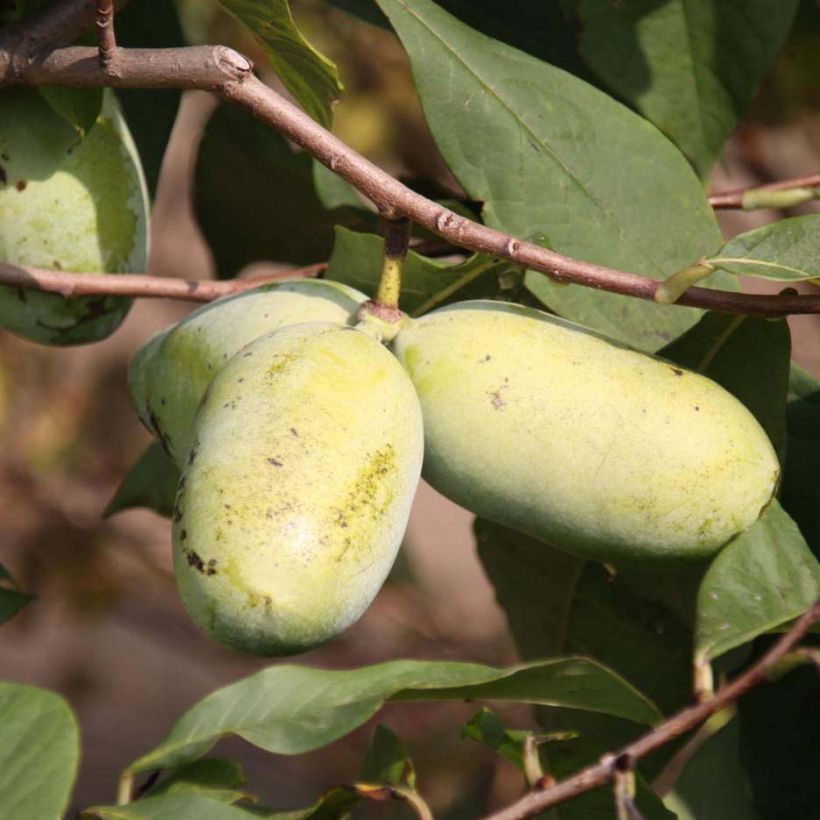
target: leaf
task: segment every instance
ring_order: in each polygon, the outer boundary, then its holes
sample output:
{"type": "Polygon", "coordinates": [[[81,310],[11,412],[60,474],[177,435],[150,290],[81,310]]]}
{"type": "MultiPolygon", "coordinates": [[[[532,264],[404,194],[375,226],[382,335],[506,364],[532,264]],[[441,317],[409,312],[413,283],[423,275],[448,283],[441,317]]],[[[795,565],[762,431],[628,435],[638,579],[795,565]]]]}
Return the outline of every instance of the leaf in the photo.
{"type": "Polygon", "coordinates": [[[609,87],[668,135],[687,155],[702,176],[706,177],[721,153],[725,141],[739,121],[763,78],[768,74],[789,33],[799,0],[733,0],[726,2],[711,0],[634,0],[618,3],[607,0],[581,0],[580,11],[582,21],[580,50],[587,63],[609,87]]]}
{"type": "MultiPolygon", "coordinates": [[[[364,210],[364,203],[354,188],[344,179],[319,162],[314,160],[312,168],[314,185],[319,199],[323,206],[329,210],[340,208],[350,208],[364,210]]],[[[375,214],[373,216],[375,224],[375,214]]]]}
{"type": "Polygon", "coordinates": [[[769,320],[707,312],[696,325],[658,354],[683,366],[702,373],[715,381],[739,399],[755,416],[768,435],[782,462],[786,444],[786,400],[788,389],[791,345],[789,329],[785,320],[769,320]]]}
{"type": "MultiPolygon", "coordinates": [[[[543,747],[543,754],[548,761],[548,770],[559,781],[569,777],[580,769],[598,762],[602,756],[612,750],[592,739],[586,737],[552,742],[543,747]]],[[[614,817],[614,807],[612,786],[604,786],[581,794],[572,800],[557,807],[549,816],[551,820],[609,820],[614,817]]],[[[674,820],[675,815],[667,810],[639,773],[636,777],[636,789],[635,802],[644,820],[674,820]]]]}
{"type": "Polygon", "coordinates": [[[251,29],[264,45],[267,56],[280,79],[301,106],[322,125],[329,128],[332,122],[331,103],[338,98],[343,88],[335,65],[311,45],[300,32],[296,26],[287,0],[218,0],[223,7],[251,29]]]}
{"type": "Polygon", "coordinates": [[[0,682],[0,804],[3,816],[17,820],[58,820],[66,811],[77,771],[79,756],[79,732],[75,717],[66,701],[54,692],[27,685],[0,682]]]}
{"type": "Polygon", "coordinates": [[[729,241],[716,256],[708,258],[706,262],[735,275],[743,275],[780,281],[798,281],[820,277],[820,214],[804,216],[780,220],[740,235],[729,241]]]}
{"type": "MultiPolygon", "coordinates": [[[[438,303],[445,304],[454,300],[495,296],[499,291],[498,273],[509,268],[508,262],[498,263],[485,255],[477,254],[459,265],[448,265],[409,251],[402,276],[401,308],[411,314],[424,305],[430,298],[463,279],[472,279],[450,296],[438,303]]],[[[373,234],[355,232],[340,226],[336,228],[333,250],[325,276],[352,286],[371,296],[375,294],[381,270],[384,240],[373,234]]]]}
{"type": "Polygon", "coordinates": [[[524,771],[524,745],[525,739],[534,733],[522,730],[512,730],[507,728],[496,713],[485,707],[475,714],[464,726],[462,731],[463,735],[486,745],[507,760],[513,763],[519,770],[524,771]]]}
{"type": "Polygon", "coordinates": [[[667,807],[674,811],[681,820],[759,820],[752,804],[752,795],[748,778],[739,761],[739,723],[736,718],[731,720],[707,739],[687,762],[675,784],[674,790],[665,800],[667,807]]]}
{"type": "Polygon", "coordinates": [[[21,591],[11,575],[4,566],[0,563],[0,624],[4,623],[14,617],[21,608],[33,600],[34,596],[21,591]]]}
{"type": "Polygon", "coordinates": [[[124,510],[140,507],[146,507],[163,516],[170,518],[173,510],[179,476],[179,471],[164,451],[158,442],[153,442],[145,451],[123,480],[112,499],[103,512],[103,518],[124,510]]]}
{"type": "Polygon", "coordinates": [[[337,787],[326,792],[314,804],[307,808],[291,810],[282,810],[271,813],[263,812],[262,815],[270,820],[337,820],[348,817],[350,812],[362,802],[362,797],[351,788],[337,787]]]}
{"type": "Polygon", "coordinates": [[[798,668],[776,683],[762,683],[738,701],[740,728],[740,756],[754,795],[754,803],[761,820],[796,820],[815,817],[820,800],[820,780],[817,776],[820,766],[820,683],[816,668],[798,668]]]}
{"type": "MultiPolygon", "coordinates": [[[[76,88],[48,85],[38,85],[37,91],[56,113],[78,132],[79,138],[84,138],[95,123],[100,114],[103,101],[103,90],[99,88],[76,88]]],[[[36,10],[43,4],[44,0],[13,0],[0,10],[0,24],[10,23],[36,10]]],[[[81,38],[89,44],[94,42],[87,37],[81,38]]]]}
{"type": "Polygon", "coordinates": [[[698,595],[695,650],[697,660],[709,661],[799,616],[820,596],[820,565],[813,556],[796,525],[774,500],[754,526],[734,538],[715,558],[705,576],[698,595]]]}
{"type": "Polygon", "coordinates": [[[195,169],[194,200],[196,214],[214,256],[219,275],[224,278],[232,276],[252,261],[267,260],[307,265],[329,257],[333,244],[334,215],[325,208],[317,195],[313,181],[313,161],[306,153],[294,151],[280,134],[236,108],[224,106],[216,111],[206,126],[195,169]]]}
{"type": "Polygon", "coordinates": [[[36,86],[40,94],[49,104],[53,110],[75,129],[80,137],[84,138],[88,132],[94,125],[101,111],[103,99],[103,89],[73,88],[46,85],[36,86]]]}
{"type": "Polygon", "coordinates": [[[97,806],[86,809],[80,814],[80,818],[94,818],[100,820],[251,820],[252,814],[237,807],[231,806],[203,795],[186,793],[180,794],[176,793],[147,798],[122,806],[97,806]]]}
{"type": "Polygon", "coordinates": [[[147,798],[161,795],[192,794],[201,794],[213,800],[231,804],[251,796],[240,788],[245,785],[246,779],[241,766],[233,761],[220,758],[206,758],[193,762],[175,770],[145,793],[147,798]]]}
{"type": "MultiPolygon", "coordinates": [[[[628,680],[640,681],[639,688],[645,689],[664,712],[673,711],[690,699],[690,640],[686,626],[668,609],[631,585],[623,572],[613,578],[601,565],[571,556],[534,539],[483,519],[477,519],[475,525],[479,556],[506,614],[519,652],[523,658],[568,653],[589,655],[619,671],[628,680]]],[[[679,587],[686,583],[685,573],[677,568],[645,572],[642,587],[658,586],[666,575],[679,587]]]]}
{"type": "MultiPolygon", "coordinates": [[[[117,94],[140,156],[150,196],[154,198],[163,160],[180,104],[181,92],[173,89],[118,89],[117,94]]],[[[175,5],[167,0],[141,0],[117,11],[115,21],[118,43],[124,47],[145,48],[167,48],[185,45],[184,39],[175,5]]]]}
{"type": "Polygon", "coordinates": [[[398,786],[405,786],[415,790],[416,782],[416,772],[405,745],[398,736],[387,727],[381,724],[376,727],[373,739],[363,762],[359,777],[360,782],[398,786]]]}
{"type": "Polygon", "coordinates": [[[164,741],[155,749],[134,762],[128,770],[133,773],[159,768],[178,767],[203,755],[220,738],[233,733],[259,747],[278,754],[300,754],[328,744],[355,729],[377,712],[387,700],[447,700],[480,699],[565,706],[609,713],[644,724],[655,722],[660,716],[655,707],[635,689],[601,665],[585,659],[566,658],[502,670],[475,664],[442,662],[394,661],[352,670],[326,670],[290,665],[273,666],[211,694],[181,717],[164,741]]]}
{"type": "MultiPolygon", "coordinates": [[[[668,276],[718,248],[721,240],[714,214],[705,199],[701,184],[682,155],[650,124],[579,79],[469,29],[428,0],[378,0],[408,51],[427,120],[448,165],[472,199],[484,202],[485,223],[523,238],[543,235],[547,244],[562,254],[650,276],[668,276]]],[[[699,311],[661,305],[573,285],[555,285],[545,275],[530,273],[525,283],[535,296],[559,314],[641,348],[655,351],[697,322],[699,311]]],[[[711,277],[709,284],[732,288],[730,276],[711,277]]]]}
{"type": "Polygon", "coordinates": [[[816,556],[820,557],[820,471],[820,383],[811,374],[792,364],[790,380],[789,401],[786,411],[788,440],[781,490],[781,505],[796,521],[816,556]]]}

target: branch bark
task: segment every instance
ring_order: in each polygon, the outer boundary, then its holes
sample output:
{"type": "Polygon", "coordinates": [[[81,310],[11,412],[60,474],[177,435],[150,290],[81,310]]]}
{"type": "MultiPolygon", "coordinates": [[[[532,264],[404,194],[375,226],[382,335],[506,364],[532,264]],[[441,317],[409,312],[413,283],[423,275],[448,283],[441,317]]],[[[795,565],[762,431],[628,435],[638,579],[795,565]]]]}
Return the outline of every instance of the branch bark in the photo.
{"type": "MultiPolygon", "coordinates": [[[[107,72],[99,63],[96,49],[74,47],[34,53],[16,40],[18,51],[10,50],[8,37],[0,36],[0,85],[50,83],[55,85],[203,89],[214,90],[222,99],[240,105],[258,119],[280,131],[358,189],[377,206],[385,218],[406,217],[422,225],[454,245],[509,260],[526,268],[540,271],[558,280],[652,301],[660,280],[573,259],[471,221],[417,194],[336,138],[300,109],[253,76],[251,62],[227,47],[213,46],[160,50],[118,49],[115,70],[107,72]]],[[[820,297],[785,294],[770,296],[738,293],[691,287],[676,303],[730,313],[770,316],[820,312],[820,297]]],[[[75,0],[77,16],[88,5],[93,13],[95,5],[83,0],[75,0]]]]}
{"type": "Polygon", "coordinates": [[[221,281],[205,280],[190,280],[135,274],[110,274],[74,273],[33,268],[0,263],[0,283],[8,286],[60,294],[67,299],[92,295],[113,295],[149,298],[169,298],[195,302],[206,302],[283,279],[315,277],[326,268],[326,262],[282,272],[221,281]]]}
{"type": "Polygon", "coordinates": [[[483,820],[519,820],[537,815],[594,788],[604,785],[613,780],[617,772],[631,769],[638,760],[659,748],[678,736],[694,728],[767,678],[767,674],[784,657],[791,653],[813,626],[820,621],[820,600],[818,600],[777,642],[760,660],[732,682],[718,691],[712,699],[685,709],[663,722],[652,731],[616,752],[605,756],[596,764],[588,767],[567,779],[543,790],[533,790],[505,809],[488,816],[483,820]]]}

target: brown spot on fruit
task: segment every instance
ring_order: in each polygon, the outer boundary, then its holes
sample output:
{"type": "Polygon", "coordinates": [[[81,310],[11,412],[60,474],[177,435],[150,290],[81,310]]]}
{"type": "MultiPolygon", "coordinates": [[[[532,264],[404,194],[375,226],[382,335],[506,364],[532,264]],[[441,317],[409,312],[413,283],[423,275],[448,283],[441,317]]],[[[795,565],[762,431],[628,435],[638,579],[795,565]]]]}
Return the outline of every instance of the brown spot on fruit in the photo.
{"type": "Polygon", "coordinates": [[[199,555],[194,550],[190,550],[185,552],[186,559],[189,565],[199,572],[204,574],[205,570],[205,564],[199,555]]]}
{"type": "Polygon", "coordinates": [[[0,184],[4,185],[7,184],[7,175],[3,166],[0,166],[0,184]]]}
{"type": "Polygon", "coordinates": [[[279,467],[283,466],[283,463],[279,460],[275,458],[271,457],[266,459],[268,463],[270,463],[272,466],[279,467]]]}
{"type": "Polygon", "coordinates": [[[15,185],[16,190],[20,192],[24,191],[26,188],[28,183],[27,180],[22,180],[22,179],[17,181],[15,185]]]}
{"type": "Polygon", "coordinates": [[[671,369],[674,374],[679,377],[681,377],[685,374],[683,370],[678,368],[672,367],[671,369]]]}

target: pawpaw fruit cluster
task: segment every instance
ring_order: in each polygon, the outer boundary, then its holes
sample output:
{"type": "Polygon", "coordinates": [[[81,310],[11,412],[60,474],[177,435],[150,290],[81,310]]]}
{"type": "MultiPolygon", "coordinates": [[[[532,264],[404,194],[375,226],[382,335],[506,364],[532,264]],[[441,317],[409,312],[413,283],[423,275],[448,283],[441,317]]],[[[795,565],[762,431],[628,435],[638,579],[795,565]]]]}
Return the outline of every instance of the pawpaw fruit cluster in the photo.
{"type": "Polygon", "coordinates": [[[195,621],[217,640],[240,650],[269,655],[298,653],[338,634],[362,614],[381,586],[399,547],[420,473],[440,492],[481,516],[519,530],[572,553],[611,564],[697,560],[710,555],[755,522],[778,488],[779,465],[770,441],[750,412],[727,391],[703,376],[626,347],[578,325],[517,305],[483,300],[452,305],[415,320],[404,319],[387,345],[358,318],[364,295],[329,281],[285,283],[216,302],[148,342],[134,359],[129,379],[136,408],[181,468],[173,528],[175,571],[182,598],[195,621]]]}
{"type": "MultiPolygon", "coordinates": [[[[92,273],[144,272],[148,249],[148,197],[139,157],[113,93],[106,90],[99,119],[84,137],[55,111],[33,88],[10,88],[0,92],[0,262],[30,267],[92,273]]],[[[69,345],[95,342],[109,335],[120,325],[132,302],[125,297],[91,296],[67,299],[58,294],[0,286],[0,327],[42,344],[69,345]]]]}

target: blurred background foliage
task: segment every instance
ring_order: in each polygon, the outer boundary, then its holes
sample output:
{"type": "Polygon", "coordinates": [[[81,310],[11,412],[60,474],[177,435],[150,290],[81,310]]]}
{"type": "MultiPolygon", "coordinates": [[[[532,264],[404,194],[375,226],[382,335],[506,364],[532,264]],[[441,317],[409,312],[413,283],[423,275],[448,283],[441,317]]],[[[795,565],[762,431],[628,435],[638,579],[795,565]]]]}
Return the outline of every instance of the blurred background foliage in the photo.
{"type": "MultiPolygon", "coordinates": [[[[41,684],[66,694],[79,713],[83,736],[83,761],[74,806],[110,801],[120,768],[158,741],[186,707],[217,687],[264,666],[267,661],[237,656],[208,641],[189,621],[174,591],[168,522],[142,510],[124,512],[106,521],[99,517],[122,477],[150,440],[129,405],[125,380],[128,358],[150,334],[183,316],[191,306],[143,299],[111,340],[88,348],[46,349],[0,333],[0,489],[3,498],[0,557],[23,588],[38,598],[0,633],[0,677],[41,684]]],[[[362,665],[394,657],[456,658],[502,665],[516,660],[505,622],[476,558],[469,515],[424,487],[417,501],[401,561],[374,606],[354,629],[299,661],[330,667],[362,665]]],[[[334,132],[352,147],[419,189],[442,198],[463,194],[443,163],[423,119],[406,58],[394,35],[321,0],[294,0],[294,13],[307,39],[337,63],[346,91],[334,110],[334,132]]],[[[816,171],[820,166],[820,4],[803,0],[789,41],[714,171],[711,187],[721,189],[753,185],[816,171]]],[[[512,765],[459,737],[458,727],[475,711],[470,706],[391,706],[382,717],[407,742],[418,767],[420,787],[439,817],[476,817],[479,803],[498,807],[519,792],[520,780],[512,765]]],[[[205,93],[185,94],[156,194],[151,272],[198,279],[216,275],[217,267],[197,225],[191,194],[195,152],[215,102],[205,93]]],[[[300,758],[269,758],[238,742],[224,743],[225,751],[246,764],[253,789],[272,805],[307,805],[321,790],[353,778],[369,741],[372,725],[327,748],[300,758]]],[[[187,40],[231,44],[253,58],[266,81],[278,85],[257,42],[212,0],[181,0],[180,10],[187,40]]],[[[796,360],[820,377],[820,318],[791,319],[796,360]]],[[[260,232],[291,204],[296,188],[276,187],[275,166],[266,191],[271,210],[260,213],[260,232]]],[[[770,221],[776,214],[727,212],[720,217],[726,237],[770,221]]],[[[532,726],[527,710],[506,710],[508,725],[532,726]]],[[[231,168],[210,182],[230,191],[231,168]]],[[[323,261],[298,248],[290,261],[323,261]]],[[[449,3],[471,23],[469,4],[449,3]]],[[[747,286],[762,291],[772,286],[758,281],[747,286]]],[[[816,203],[793,213],[818,211],[816,203]]]]}

